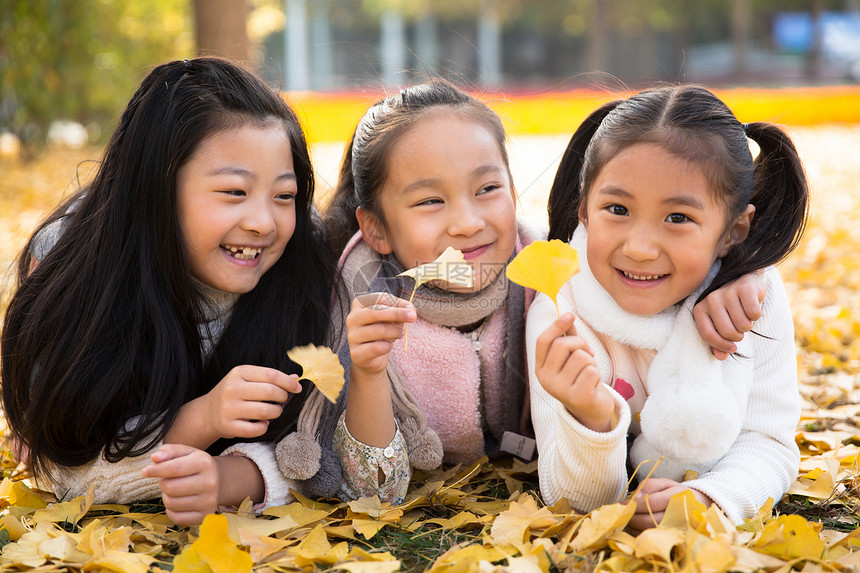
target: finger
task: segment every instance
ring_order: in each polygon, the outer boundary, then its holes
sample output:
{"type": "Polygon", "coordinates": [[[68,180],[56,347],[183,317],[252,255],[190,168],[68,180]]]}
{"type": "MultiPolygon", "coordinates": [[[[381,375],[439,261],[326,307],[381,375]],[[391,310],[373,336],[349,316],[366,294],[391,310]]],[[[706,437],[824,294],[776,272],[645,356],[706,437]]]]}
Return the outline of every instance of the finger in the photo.
{"type": "Polygon", "coordinates": [[[353,301],[352,308],[367,308],[373,310],[380,310],[391,307],[408,308],[413,305],[409,301],[400,298],[386,292],[371,292],[358,295],[353,301]]]}
{"type": "Polygon", "coordinates": [[[192,526],[200,524],[208,513],[204,513],[197,511],[193,511],[177,512],[166,508],[166,515],[171,521],[177,525],[184,526],[192,526]]]}
{"type": "Polygon", "coordinates": [[[234,376],[245,382],[265,383],[277,386],[290,393],[297,393],[301,391],[301,386],[298,380],[298,375],[294,374],[287,374],[279,370],[274,368],[252,365],[241,365],[234,368],[231,372],[234,376]]]}
{"type": "Polygon", "coordinates": [[[590,350],[585,340],[577,336],[564,336],[554,339],[551,343],[542,367],[550,372],[558,372],[562,370],[573,355],[580,352],[582,356],[580,359],[590,357],[590,350]]]}
{"type": "Polygon", "coordinates": [[[169,443],[163,445],[157,450],[151,454],[150,458],[153,462],[158,463],[165,462],[172,459],[185,456],[197,450],[196,448],[183,444],[173,443],[169,443]]]}
{"type": "Polygon", "coordinates": [[[385,340],[391,342],[400,338],[403,336],[404,329],[401,324],[387,323],[375,323],[353,330],[348,333],[348,341],[351,348],[362,344],[379,340],[385,340]]]}
{"type": "Polygon", "coordinates": [[[754,322],[761,318],[762,314],[761,305],[763,301],[765,292],[764,288],[761,288],[754,297],[742,297],[740,301],[743,313],[747,320],[754,322]]]}
{"type": "Polygon", "coordinates": [[[231,398],[239,401],[250,402],[263,402],[281,404],[287,401],[290,395],[290,391],[281,386],[291,384],[294,382],[297,384],[296,375],[288,375],[294,379],[290,381],[279,379],[275,383],[263,382],[246,382],[242,384],[232,392],[230,394],[231,398]]]}
{"type": "Polygon", "coordinates": [[[641,531],[655,527],[661,522],[664,516],[663,512],[654,512],[650,513],[636,513],[628,523],[628,527],[633,530],[641,531]]]}
{"type": "Polygon", "coordinates": [[[234,422],[251,421],[254,425],[278,418],[283,411],[283,405],[280,403],[271,403],[252,401],[244,401],[235,405],[230,412],[226,414],[227,419],[234,422]]]}
{"type": "Polygon", "coordinates": [[[736,346],[732,341],[724,339],[717,330],[712,319],[712,316],[702,309],[704,307],[696,306],[694,309],[694,316],[699,334],[703,341],[710,346],[715,356],[719,359],[723,359],[730,353],[736,351],[736,346]]]}
{"type": "Polygon", "coordinates": [[[387,322],[400,324],[415,321],[417,317],[416,311],[411,303],[407,303],[409,306],[405,308],[401,307],[387,307],[377,310],[364,308],[355,310],[351,312],[347,319],[347,326],[357,327],[374,323],[387,322]]]}
{"type": "Polygon", "coordinates": [[[546,358],[553,342],[557,339],[568,334],[568,330],[573,327],[574,317],[573,313],[565,313],[546,328],[539,336],[536,342],[536,352],[535,354],[536,366],[541,367],[545,364],[546,358]]]}
{"type": "Polygon", "coordinates": [[[185,508],[192,507],[189,505],[195,497],[201,499],[205,496],[211,497],[214,493],[217,486],[217,480],[214,472],[205,472],[174,478],[164,478],[159,480],[159,486],[165,498],[169,498],[173,501],[172,506],[177,509],[182,509],[182,504],[186,504],[185,508]]]}
{"type": "Polygon", "coordinates": [[[232,420],[229,424],[229,432],[230,436],[223,436],[226,437],[249,438],[259,437],[267,432],[269,425],[269,419],[250,418],[248,419],[232,420]]]}
{"type": "Polygon", "coordinates": [[[639,489],[639,495],[638,497],[644,494],[653,494],[667,490],[667,489],[681,485],[680,483],[674,480],[667,478],[655,477],[657,478],[650,478],[644,481],[639,489]]]}

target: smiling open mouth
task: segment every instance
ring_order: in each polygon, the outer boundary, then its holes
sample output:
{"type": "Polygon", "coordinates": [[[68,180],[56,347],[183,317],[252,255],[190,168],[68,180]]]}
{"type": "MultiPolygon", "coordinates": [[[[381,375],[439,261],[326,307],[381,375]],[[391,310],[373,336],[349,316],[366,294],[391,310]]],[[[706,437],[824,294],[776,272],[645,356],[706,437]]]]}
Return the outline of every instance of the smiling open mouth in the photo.
{"type": "Polygon", "coordinates": [[[655,275],[638,275],[626,272],[627,271],[620,271],[625,277],[631,280],[640,281],[646,281],[657,280],[662,278],[668,276],[667,274],[655,275]]]}
{"type": "Polygon", "coordinates": [[[251,260],[257,258],[262,251],[262,248],[242,247],[237,247],[229,245],[221,245],[221,248],[231,256],[238,259],[245,260],[251,260]]]}

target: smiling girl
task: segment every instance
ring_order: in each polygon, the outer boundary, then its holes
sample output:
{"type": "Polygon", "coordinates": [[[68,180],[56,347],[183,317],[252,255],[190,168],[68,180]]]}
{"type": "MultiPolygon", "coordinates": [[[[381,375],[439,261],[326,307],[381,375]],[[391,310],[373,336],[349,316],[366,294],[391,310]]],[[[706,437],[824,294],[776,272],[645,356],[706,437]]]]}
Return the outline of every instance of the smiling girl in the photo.
{"type": "Polygon", "coordinates": [[[221,59],[203,58],[160,64],[144,79],[124,112],[93,181],[58,208],[32,238],[18,261],[18,285],[7,311],[2,336],[3,406],[21,453],[60,499],[83,494],[93,484],[96,503],[124,503],[162,497],[169,517],[178,524],[198,523],[221,505],[237,505],[248,496],[261,507],[286,502],[291,484],[279,472],[273,443],[292,431],[306,395],[285,352],[294,345],[325,343],[331,308],[332,266],[327,260],[312,210],[313,178],[306,143],[296,116],[275,91],[243,69],[221,59]]]}
{"type": "Polygon", "coordinates": [[[551,299],[541,295],[529,310],[527,332],[534,422],[539,452],[539,477],[544,500],[551,505],[563,497],[581,512],[622,499],[628,483],[628,461],[643,476],[661,459],[638,499],[631,527],[639,530],[659,524],[671,496],[687,488],[705,505],[716,504],[735,522],[748,518],[770,497],[777,501],[787,491],[798,470],[799,454],[794,435],[800,412],[792,320],[783,285],[774,267],[796,246],[804,227],[808,197],[806,178],[792,142],[778,127],[765,123],[741,124],[724,104],[707,90],[692,85],[645,91],[626,100],[612,102],[595,111],[574,134],[563,159],[549,199],[551,238],[567,240],[580,252],[581,270],[559,292],[560,318],[551,299]],[[754,270],[763,268],[767,292],[758,321],[731,359],[719,363],[697,333],[692,308],[709,293],[754,270]],[[760,152],[754,162],[747,137],[759,144],[760,152]],[[628,435],[635,437],[628,451],[628,435]]]}

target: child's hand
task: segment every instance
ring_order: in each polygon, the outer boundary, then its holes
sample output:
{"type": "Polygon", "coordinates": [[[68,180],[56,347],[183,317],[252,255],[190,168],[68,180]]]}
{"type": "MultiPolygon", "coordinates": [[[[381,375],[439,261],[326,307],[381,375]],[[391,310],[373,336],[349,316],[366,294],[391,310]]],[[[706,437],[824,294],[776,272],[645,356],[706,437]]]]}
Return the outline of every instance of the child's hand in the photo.
{"type": "Polygon", "coordinates": [[[572,313],[566,313],[549,326],[537,339],[536,352],[536,374],[542,385],[550,395],[562,402],[571,414],[585,426],[595,431],[605,432],[611,430],[611,417],[616,405],[609,390],[600,380],[600,376],[590,348],[584,339],[578,336],[573,325],[574,317],[572,313]]]}
{"type": "Polygon", "coordinates": [[[220,438],[252,438],[265,434],[270,421],[279,417],[291,393],[301,392],[301,387],[296,374],[288,375],[276,369],[249,365],[241,365],[234,368],[208,393],[202,397],[206,403],[202,411],[210,430],[220,438]]]}
{"type": "Polygon", "coordinates": [[[165,444],[150,456],[154,463],[142,470],[143,476],[158,479],[167,515],[177,525],[193,525],[201,523],[205,515],[217,511],[219,501],[220,476],[215,458],[203,450],[180,444],[165,444]]]}
{"type": "Polygon", "coordinates": [[[714,356],[721,361],[737,350],[735,343],[743,339],[745,333],[752,329],[753,323],[761,317],[761,304],[764,298],[766,289],[764,280],[760,273],[750,273],[714,291],[693,308],[693,312],[699,333],[703,340],[711,346],[714,356]]]}
{"type": "Polygon", "coordinates": [[[352,370],[368,376],[377,376],[385,372],[390,351],[395,340],[403,336],[403,324],[415,321],[418,315],[410,302],[385,293],[370,293],[356,298],[346,319],[347,334],[352,364],[352,370]]]}
{"type": "MultiPolygon", "coordinates": [[[[662,521],[670,499],[674,495],[689,488],[678,482],[667,478],[649,478],[642,486],[639,494],[631,501],[636,504],[636,512],[627,527],[632,530],[641,531],[656,526],[662,521]]],[[[706,495],[696,490],[690,489],[695,497],[707,507],[713,504],[713,500],[706,495]]]]}

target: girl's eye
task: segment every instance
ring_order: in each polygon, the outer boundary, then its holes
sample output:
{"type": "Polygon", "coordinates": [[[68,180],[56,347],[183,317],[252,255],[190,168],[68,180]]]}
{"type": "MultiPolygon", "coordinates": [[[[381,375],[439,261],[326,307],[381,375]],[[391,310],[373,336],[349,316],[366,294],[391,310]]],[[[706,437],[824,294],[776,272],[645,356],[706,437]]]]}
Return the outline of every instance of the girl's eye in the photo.
{"type": "Polygon", "coordinates": [[[627,208],[621,205],[615,204],[607,206],[607,210],[612,214],[620,216],[627,216],[628,212],[627,208]]]}
{"type": "Polygon", "coordinates": [[[289,192],[287,193],[283,193],[276,195],[276,199],[283,201],[291,201],[295,200],[296,197],[295,193],[289,192]]]}
{"type": "Polygon", "coordinates": [[[437,198],[429,198],[431,199],[426,199],[419,202],[414,205],[416,206],[430,205],[441,204],[442,200],[437,198]]]}
{"type": "Polygon", "coordinates": [[[501,188],[501,186],[497,184],[490,184],[485,186],[480,190],[478,194],[485,194],[493,191],[497,189],[501,188]]]}
{"type": "Polygon", "coordinates": [[[242,190],[236,189],[232,189],[230,190],[225,190],[221,192],[225,194],[234,197],[243,197],[247,194],[242,190]]]}
{"type": "Polygon", "coordinates": [[[683,214],[679,213],[672,213],[667,217],[667,221],[674,223],[682,223],[690,221],[689,217],[683,214]]]}

